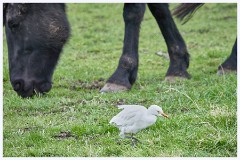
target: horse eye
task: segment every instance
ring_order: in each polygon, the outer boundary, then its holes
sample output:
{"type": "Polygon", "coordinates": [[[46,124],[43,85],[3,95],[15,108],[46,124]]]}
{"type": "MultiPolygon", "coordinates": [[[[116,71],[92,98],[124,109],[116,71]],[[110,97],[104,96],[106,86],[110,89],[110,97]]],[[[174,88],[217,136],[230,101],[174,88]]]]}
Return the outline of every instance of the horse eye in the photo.
{"type": "Polygon", "coordinates": [[[19,27],[20,23],[15,21],[12,21],[12,20],[8,22],[8,27],[12,30],[17,29],[19,27]]]}

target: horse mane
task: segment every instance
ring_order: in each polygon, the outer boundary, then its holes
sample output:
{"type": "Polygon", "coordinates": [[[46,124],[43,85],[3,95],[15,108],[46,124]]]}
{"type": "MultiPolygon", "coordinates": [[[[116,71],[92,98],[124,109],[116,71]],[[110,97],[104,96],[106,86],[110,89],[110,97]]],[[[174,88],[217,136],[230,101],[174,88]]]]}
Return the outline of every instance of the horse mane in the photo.
{"type": "Polygon", "coordinates": [[[181,24],[185,24],[191,17],[192,19],[192,17],[198,8],[199,9],[202,5],[203,7],[204,3],[183,3],[179,5],[175,8],[174,7],[173,14],[173,15],[177,17],[179,19],[181,19],[179,20],[184,22],[181,24]]]}

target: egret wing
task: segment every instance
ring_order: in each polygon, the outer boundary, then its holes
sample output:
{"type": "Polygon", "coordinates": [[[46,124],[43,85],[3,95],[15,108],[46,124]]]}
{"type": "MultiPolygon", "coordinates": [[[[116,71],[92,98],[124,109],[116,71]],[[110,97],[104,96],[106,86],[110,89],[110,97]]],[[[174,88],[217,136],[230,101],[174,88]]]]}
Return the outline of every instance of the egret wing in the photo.
{"type": "Polygon", "coordinates": [[[115,124],[117,126],[128,126],[132,125],[141,118],[141,114],[142,115],[148,110],[144,107],[139,105],[119,105],[121,106],[117,106],[121,109],[123,109],[123,110],[111,119],[110,124],[115,124]]]}

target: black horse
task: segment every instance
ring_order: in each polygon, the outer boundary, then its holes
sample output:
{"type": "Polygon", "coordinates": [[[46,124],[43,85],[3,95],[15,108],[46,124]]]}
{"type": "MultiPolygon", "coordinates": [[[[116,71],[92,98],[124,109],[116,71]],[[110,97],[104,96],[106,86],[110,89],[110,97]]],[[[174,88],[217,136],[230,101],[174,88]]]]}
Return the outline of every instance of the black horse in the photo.
{"type": "MultiPolygon", "coordinates": [[[[63,47],[69,37],[70,29],[68,21],[66,16],[64,4],[44,4],[30,3],[22,4],[12,3],[3,5],[3,19],[5,27],[8,47],[10,78],[11,83],[15,91],[22,97],[30,97],[36,93],[44,93],[49,91],[52,87],[51,82],[53,73],[63,47]]],[[[133,4],[128,3],[124,4],[123,17],[125,24],[125,28],[124,43],[121,57],[117,69],[107,81],[101,92],[118,91],[130,89],[136,80],[138,68],[138,48],[140,25],[146,8],[146,4],[135,3],[133,4]]],[[[185,43],[174,22],[167,4],[166,3],[158,4],[149,3],[151,4],[147,4],[151,12],[155,18],[166,42],[170,59],[170,64],[166,76],[167,79],[171,79],[176,77],[189,78],[191,77],[187,71],[189,64],[189,55],[185,43]]],[[[224,65],[220,65],[222,66],[221,70],[225,70],[224,65]]]]}

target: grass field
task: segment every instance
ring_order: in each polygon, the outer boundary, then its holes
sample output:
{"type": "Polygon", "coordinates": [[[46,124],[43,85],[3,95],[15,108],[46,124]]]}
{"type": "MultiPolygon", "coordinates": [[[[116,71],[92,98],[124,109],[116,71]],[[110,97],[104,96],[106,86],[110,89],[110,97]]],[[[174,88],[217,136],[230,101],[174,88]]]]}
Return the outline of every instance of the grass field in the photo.
{"type": "Polygon", "coordinates": [[[237,34],[237,4],[208,4],[202,7],[187,24],[183,25],[176,21],[178,27],[187,45],[191,56],[189,72],[193,79],[171,83],[163,81],[170,61],[166,58],[155,55],[157,51],[167,52],[166,45],[157,25],[148,8],[141,26],[139,49],[140,57],[138,79],[131,91],[118,93],[100,94],[99,90],[116,68],[121,54],[124,30],[124,25],[122,17],[123,4],[67,4],[67,12],[72,31],[72,35],[63,52],[53,77],[53,88],[48,94],[27,99],[20,98],[11,88],[8,71],[7,48],[5,34],[4,35],[3,101],[3,157],[34,156],[67,156],[90,157],[106,157],[125,156],[142,157],[197,156],[204,156],[237,157],[237,78],[235,73],[222,76],[216,74],[218,65],[222,63],[229,55],[237,34]],[[120,111],[116,108],[116,104],[140,104],[148,107],[152,104],[160,105],[170,117],[169,119],[159,118],[156,124],[140,132],[135,136],[143,142],[133,147],[128,139],[117,141],[119,130],[109,124],[110,119],[120,111]]]}

